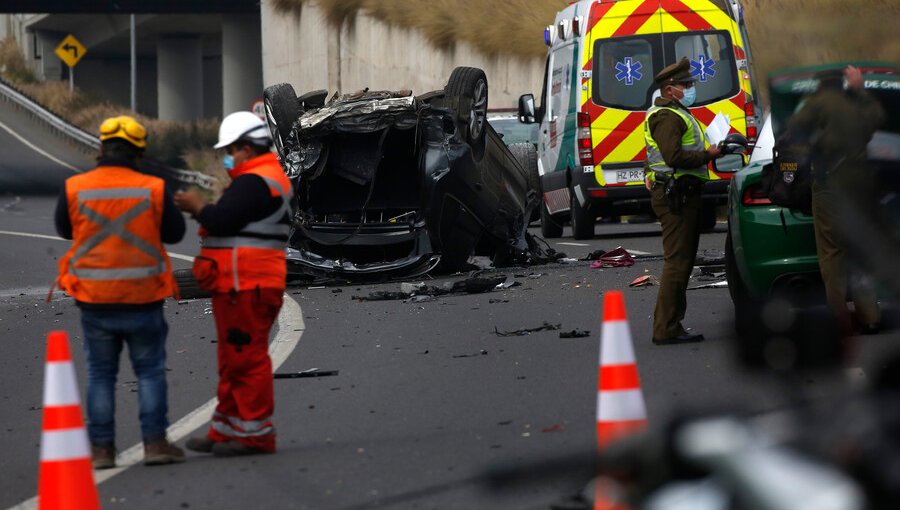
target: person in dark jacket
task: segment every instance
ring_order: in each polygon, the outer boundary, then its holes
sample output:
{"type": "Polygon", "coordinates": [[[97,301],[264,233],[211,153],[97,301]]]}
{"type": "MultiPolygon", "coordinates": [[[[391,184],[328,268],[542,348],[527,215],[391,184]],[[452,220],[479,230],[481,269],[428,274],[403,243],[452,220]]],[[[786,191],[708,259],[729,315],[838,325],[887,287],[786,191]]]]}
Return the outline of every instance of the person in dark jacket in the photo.
{"type": "Polygon", "coordinates": [[[686,299],[687,284],[694,265],[699,242],[700,230],[701,194],[703,185],[709,178],[707,164],[721,154],[716,146],[707,147],[704,131],[688,109],[696,98],[695,81],[691,73],[689,60],[684,59],[663,69],[654,77],[661,95],[647,112],[644,125],[647,158],[645,166],[646,184],[651,193],[651,205],[661,224],[664,261],[653,321],[652,342],[657,345],[698,342],[703,340],[703,335],[689,332],[682,325],[687,306],[686,299]]]}
{"type": "Polygon", "coordinates": [[[190,438],[185,446],[190,450],[224,456],[272,453],[276,451],[276,434],[272,419],[274,408],[273,373],[268,351],[269,333],[281,307],[286,283],[286,248],[290,224],[291,184],[270,148],[272,141],[265,123],[250,112],[235,112],[223,119],[216,148],[225,150],[223,164],[233,180],[216,203],[207,205],[194,192],[181,192],[174,197],[178,206],[193,216],[201,225],[202,249],[195,262],[193,272],[200,285],[213,293],[212,304],[218,337],[217,350],[219,373],[218,403],[206,436],[190,438]]]}
{"type": "Polygon", "coordinates": [[[162,244],[179,242],[185,234],[185,223],[162,179],[141,173],[137,166],[146,146],[146,130],[132,117],[120,116],[105,120],[100,127],[101,148],[96,169],[68,178],[55,210],[55,227],[60,236],[73,241],[71,248],[59,261],[59,275],[56,284],[74,298],[80,309],[88,371],[86,407],[93,468],[102,469],[115,467],[115,386],[122,344],[127,344],[133,370],[138,380],[138,396],[146,465],[184,462],[184,452],[167,441],[167,395],[165,343],[168,330],[163,311],[163,301],[177,291],[168,256],[162,244]]]}
{"type": "Polygon", "coordinates": [[[851,65],[841,70],[826,71],[818,74],[819,85],[815,93],[805,99],[788,122],[788,129],[802,134],[812,142],[813,162],[812,206],[817,254],[828,303],[845,337],[857,329],[870,335],[880,331],[881,315],[874,290],[869,285],[861,284],[852,286],[857,328],[853,327],[853,319],[847,306],[849,280],[847,254],[847,226],[840,220],[847,217],[841,207],[854,208],[864,218],[878,218],[878,212],[872,210],[876,203],[873,174],[867,160],[867,145],[874,133],[885,120],[885,112],[875,97],[866,91],[860,70],[851,65]]]}

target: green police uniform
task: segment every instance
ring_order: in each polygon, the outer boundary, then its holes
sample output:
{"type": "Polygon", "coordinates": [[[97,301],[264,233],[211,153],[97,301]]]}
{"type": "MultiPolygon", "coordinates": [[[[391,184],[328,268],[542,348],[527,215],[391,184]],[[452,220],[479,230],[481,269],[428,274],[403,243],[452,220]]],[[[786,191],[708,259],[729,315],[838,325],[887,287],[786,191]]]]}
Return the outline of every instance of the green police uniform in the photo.
{"type": "MultiPolygon", "coordinates": [[[[867,160],[866,146],[875,131],[885,118],[885,113],[875,98],[864,90],[842,90],[839,72],[820,75],[823,84],[818,91],[804,101],[801,108],[789,121],[789,129],[799,129],[816,137],[813,147],[815,155],[812,207],[817,254],[828,303],[846,336],[852,333],[852,321],[847,305],[848,285],[849,281],[846,256],[847,236],[846,228],[841,228],[842,207],[851,207],[866,218],[877,218],[879,213],[875,208],[874,182],[867,160]]],[[[865,331],[874,332],[879,328],[881,317],[875,293],[869,286],[859,285],[852,288],[853,300],[857,318],[865,331]]]]}
{"type": "MultiPolygon", "coordinates": [[[[682,325],[686,310],[686,289],[694,264],[699,242],[702,183],[709,179],[707,165],[712,158],[706,151],[706,140],[700,125],[687,109],[676,101],[661,97],[657,99],[645,118],[644,131],[648,154],[645,168],[652,183],[651,205],[661,224],[664,262],[653,320],[653,343],[658,344],[702,341],[702,335],[689,335],[682,325]],[[683,197],[678,204],[673,204],[666,192],[666,180],[675,179],[669,185],[681,188],[683,197]]],[[[668,84],[692,82],[688,59],[682,59],[679,63],[666,67],[654,78],[660,89],[668,84]]]]}

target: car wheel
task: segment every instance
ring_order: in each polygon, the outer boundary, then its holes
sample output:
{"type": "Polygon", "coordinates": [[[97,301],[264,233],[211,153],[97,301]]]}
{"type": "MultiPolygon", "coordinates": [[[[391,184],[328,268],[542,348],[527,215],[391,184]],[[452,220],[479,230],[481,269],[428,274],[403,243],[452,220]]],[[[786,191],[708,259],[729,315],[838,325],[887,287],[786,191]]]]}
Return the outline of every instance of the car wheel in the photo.
{"type": "Polygon", "coordinates": [[[741,277],[737,267],[730,226],[726,235],[725,250],[725,267],[726,279],[730,295],[734,306],[736,327],[741,330],[751,314],[752,299],[741,277]]]}
{"type": "Polygon", "coordinates": [[[180,299],[198,299],[212,297],[210,292],[200,288],[198,283],[193,274],[191,269],[179,269],[172,272],[179,290],[180,299]]]}
{"type": "Polygon", "coordinates": [[[264,102],[267,123],[272,136],[274,145],[278,155],[283,159],[285,157],[284,148],[294,122],[301,116],[302,110],[293,86],[287,83],[281,83],[267,87],[264,91],[264,102]]]}
{"type": "Polygon", "coordinates": [[[594,237],[595,217],[589,211],[580,204],[576,195],[573,190],[570,194],[571,223],[573,234],[573,239],[580,240],[592,239],[594,237]]]}
{"type": "Polygon", "coordinates": [[[444,91],[450,105],[455,108],[459,121],[458,127],[464,139],[472,148],[473,155],[479,160],[484,153],[486,126],[487,122],[486,118],[488,105],[488,83],[484,71],[478,68],[466,67],[458,67],[453,70],[444,91]]]}
{"type": "MultiPolygon", "coordinates": [[[[516,143],[509,146],[510,151],[523,167],[529,191],[533,190],[540,201],[542,195],[538,168],[537,151],[531,143],[516,143]]],[[[529,222],[537,221],[540,217],[540,212],[538,208],[533,209],[529,222]]]]}
{"type": "Polygon", "coordinates": [[[548,210],[546,203],[541,199],[540,210],[541,233],[544,238],[560,238],[563,234],[563,226],[561,222],[554,218],[548,210]]]}

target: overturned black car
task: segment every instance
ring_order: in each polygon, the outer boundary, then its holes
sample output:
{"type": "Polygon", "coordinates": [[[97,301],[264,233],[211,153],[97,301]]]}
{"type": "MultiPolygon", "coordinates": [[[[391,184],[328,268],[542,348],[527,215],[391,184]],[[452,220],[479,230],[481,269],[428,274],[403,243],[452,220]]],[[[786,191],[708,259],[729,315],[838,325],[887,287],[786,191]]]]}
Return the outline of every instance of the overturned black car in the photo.
{"type": "Polygon", "coordinates": [[[464,267],[472,254],[490,257],[497,266],[529,257],[529,247],[525,237],[526,220],[538,196],[527,184],[527,165],[537,165],[532,144],[507,147],[486,120],[488,89],[487,78],[481,69],[462,67],[454,69],[445,88],[415,97],[408,91],[369,91],[333,96],[326,104],[327,91],[315,91],[298,97],[290,84],[278,84],[266,88],[264,96],[267,118],[280,161],[295,187],[295,213],[288,251],[290,276],[416,276],[439,265],[451,271],[464,267]]]}

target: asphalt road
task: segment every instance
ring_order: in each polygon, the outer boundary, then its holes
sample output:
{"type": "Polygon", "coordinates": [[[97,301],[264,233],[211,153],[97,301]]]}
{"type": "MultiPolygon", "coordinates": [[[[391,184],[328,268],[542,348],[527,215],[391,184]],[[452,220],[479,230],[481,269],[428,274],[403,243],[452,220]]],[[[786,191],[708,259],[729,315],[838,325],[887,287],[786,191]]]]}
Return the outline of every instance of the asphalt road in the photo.
{"type": "MultiPolygon", "coordinates": [[[[790,392],[772,376],[743,370],[735,364],[731,301],[726,288],[690,290],[686,325],[707,335],[703,344],[658,347],[648,340],[657,287],[629,288],[627,284],[639,275],[660,275],[658,224],[597,224],[598,238],[588,242],[559,239],[550,244],[577,259],[594,250],[620,246],[645,254],[633,267],[597,270],[584,261],[496,271],[523,285],[485,294],[442,297],[425,303],[354,301],[376,290],[399,290],[399,283],[288,290],[289,306],[285,306],[274,341],[296,346],[277,371],[285,374],[315,367],[340,371],[336,377],[275,380],[278,454],[222,460],[191,453],[186,464],[149,468],[137,464],[98,484],[103,506],[134,509],[189,508],[407,509],[544,508],[581,490],[591,475],[582,467],[557,477],[545,476],[509,491],[491,492],[480,480],[487,469],[498,464],[523,466],[562,454],[589,455],[595,447],[596,376],[603,292],[623,288],[651,428],[660,429],[675,416],[692,410],[739,409],[762,411],[787,406],[790,392]],[[592,331],[589,338],[559,339],[557,331],[542,331],[525,336],[499,337],[494,332],[541,326],[543,322],[592,331]]],[[[58,293],[46,303],[46,291],[55,274],[55,262],[69,244],[53,237],[51,196],[0,199],[0,329],[5,349],[0,381],[4,462],[0,468],[0,509],[32,499],[37,486],[45,334],[58,328],[69,332],[82,392],[85,376],[78,311],[70,299],[58,293]]],[[[208,300],[167,303],[170,419],[173,423],[210,401],[216,386],[214,330],[208,300]]],[[[134,376],[124,363],[118,388],[118,447],[123,451],[139,442],[134,376]]],[[[900,347],[896,334],[873,336],[849,371],[858,381],[874,370],[884,349],[900,347]]],[[[823,398],[849,386],[847,371],[805,377],[800,384],[814,398],[823,398]]],[[[701,250],[721,250],[725,241],[723,225],[701,238],[701,250]]],[[[190,256],[197,252],[194,235],[169,251],[190,256]]],[[[439,277],[433,284],[462,279],[465,274],[439,277]]],[[[188,262],[176,258],[175,267],[187,267],[188,262]]]]}

